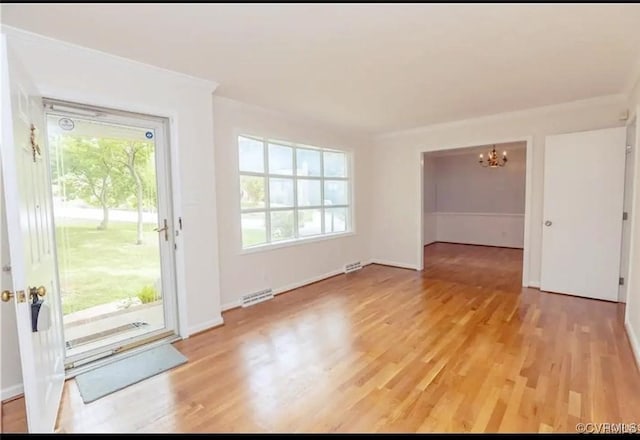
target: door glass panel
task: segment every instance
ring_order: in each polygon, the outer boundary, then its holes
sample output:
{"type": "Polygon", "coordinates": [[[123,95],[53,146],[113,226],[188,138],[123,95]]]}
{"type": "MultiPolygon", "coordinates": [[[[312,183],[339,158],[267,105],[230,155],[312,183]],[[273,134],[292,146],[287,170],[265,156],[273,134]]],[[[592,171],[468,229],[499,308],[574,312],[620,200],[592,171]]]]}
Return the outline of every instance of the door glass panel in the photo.
{"type": "Polygon", "coordinates": [[[137,337],[165,328],[164,295],[161,268],[161,248],[165,242],[165,234],[156,230],[159,220],[158,199],[156,172],[156,134],[154,129],[109,123],[97,120],[48,114],[47,119],[51,165],[57,253],[67,357],[74,356],[111,344],[137,337]]]}

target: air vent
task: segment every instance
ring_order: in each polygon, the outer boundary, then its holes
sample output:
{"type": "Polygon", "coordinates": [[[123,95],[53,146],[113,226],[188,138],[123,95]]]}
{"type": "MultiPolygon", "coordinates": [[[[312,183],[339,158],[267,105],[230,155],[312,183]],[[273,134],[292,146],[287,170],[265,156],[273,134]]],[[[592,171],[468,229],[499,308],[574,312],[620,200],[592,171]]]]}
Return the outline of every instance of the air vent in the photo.
{"type": "Polygon", "coordinates": [[[271,288],[260,291],[246,295],[242,297],[242,307],[246,307],[268,300],[273,298],[274,296],[271,288]]]}
{"type": "Polygon", "coordinates": [[[345,265],[344,273],[350,273],[361,269],[362,267],[361,262],[359,261],[345,265]]]}

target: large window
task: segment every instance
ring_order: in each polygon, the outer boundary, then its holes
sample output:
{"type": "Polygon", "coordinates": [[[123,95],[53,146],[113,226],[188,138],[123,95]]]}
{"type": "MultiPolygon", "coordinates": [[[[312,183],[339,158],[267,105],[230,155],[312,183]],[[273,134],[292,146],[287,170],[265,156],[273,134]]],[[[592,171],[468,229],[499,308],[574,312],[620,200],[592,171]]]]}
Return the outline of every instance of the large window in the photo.
{"type": "Polygon", "coordinates": [[[349,158],[345,152],[247,136],[238,136],[242,242],[244,249],[267,244],[299,240],[324,235],[344,233],[350,231],[350,197],[349,158]]]}

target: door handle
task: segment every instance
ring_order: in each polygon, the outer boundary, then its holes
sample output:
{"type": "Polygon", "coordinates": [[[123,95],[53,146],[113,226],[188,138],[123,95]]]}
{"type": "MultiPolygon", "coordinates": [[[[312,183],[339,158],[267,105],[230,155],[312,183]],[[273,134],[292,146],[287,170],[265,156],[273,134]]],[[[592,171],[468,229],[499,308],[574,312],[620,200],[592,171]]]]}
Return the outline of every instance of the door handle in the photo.
{"type": "Polygon", "coordinates": [[[165,241],[168,241],[168,226],[167,221],[165,218],[163,221],[164,225],[161,229],[160,227],[154,229],[154,231],[159,232],[157,233],[164,232],[165,237],[165,241]]]}
{"type": "Polygon", "coordinates": [[[548,220],[544,222],[545,226],[549,227],[550,226],[552,225],[552,221],[548,220]]]}
{"type": "Polygon", "coordinates": [[[35,287],[31,287],[29,288],[30,296],[33,300],[37,297],[44,297],[46,294],[46,288],[43,286],[41,286],[37,288],[35,287]]]}

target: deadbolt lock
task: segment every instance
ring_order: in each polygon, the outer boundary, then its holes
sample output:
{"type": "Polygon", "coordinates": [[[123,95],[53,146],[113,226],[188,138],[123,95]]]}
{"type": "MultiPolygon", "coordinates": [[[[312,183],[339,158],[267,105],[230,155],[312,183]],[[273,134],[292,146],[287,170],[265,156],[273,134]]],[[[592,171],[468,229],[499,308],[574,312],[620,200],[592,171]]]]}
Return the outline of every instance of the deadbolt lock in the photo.
{"type": "MultiPolygon", "coordinates": [[[[4,302],[9,302],[16,294],[13,292],[7,290],[3,290],[1,296],[1,300],[4,302]]],[[[17,291],[17,302],[25,302],[25,295],[24,291],[20,290],[21,291],[17,291]]]]}
{"type": "Polygon", "coordinates": [[[11,300],[14,296],[14,293],[10,291],[6,290],[4,290],[3,292],[2,290],[1,298],[3,302],[7,302],[11,300]]]}

